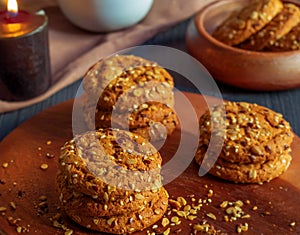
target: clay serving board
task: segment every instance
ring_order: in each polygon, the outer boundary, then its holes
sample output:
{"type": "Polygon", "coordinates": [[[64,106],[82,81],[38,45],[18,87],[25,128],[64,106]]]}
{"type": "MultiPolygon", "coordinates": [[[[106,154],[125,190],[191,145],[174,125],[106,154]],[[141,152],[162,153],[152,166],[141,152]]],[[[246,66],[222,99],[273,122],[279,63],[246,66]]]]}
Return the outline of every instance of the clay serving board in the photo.
{"type": "MultiPolygon", "coordinates": [[[[0,143],[0,211],[4,206],[8,210],[0,212],[0,234],[17,234],[17,230],[23,231],[27,230],[29,234],[64,234],[64,229],[53,227],[51,219],[57,212],[61,213],[63,222],[66,227],[73,230],[73,234],[100,234],[81,227],[70,221],[59,207],[58,193],[56,192],[55,181],[58,165],[59,148],[72,137],[71,120],[71,114],[73,101],[67,101],[41,113],[21,125],[0,143]],[[46,206],[39,206],[42,194],[47,197],[46,206]],[[39,167],[44,163],[48,164],[48,169],[43,170],[39,167]]],[[[155,230],[158,234],[170,227],[171,234],[191,234],[193,225],[205,221],[224,233],[235,234],[238,225],[248,223],[249,229],[243,234],[300,234],[300,182],[298,173],[300,168],[300,138],[295,137],[293,145],[293,160],[291,166],[285,174],[269,183],[258,185],[245,185],[230,183],[208,175],[198,177],[198,166],[193,160],[187,169],[178,178],[165,185],[172,199],[182,195],[190,205],[197,204],[198,198],[204,200],[210,198],[197,213],[197,218],[192,221],[181,218],[181,224],[164,228],[160,227],[155,230]],[[239,219],[228,223],[224,220],[225,210],[218,205],[224,201],[249,200],[250,204],[245,204],[242,208],[245,214],[249,214],[250,218],[239,219]],[[208,217],[208,213],[214,214],[216,219],[208,217]],[[209,189],[213,190],[213,195],[208,195],[209,189]]],[[[180,130],[177,130],[167,141],[160,151],[165,163],[174,155],[180,140],[180,130]]],[[[189,93],[184,93],[193,104],[198,115],[200,115],[205,111],[207,106],[205,101],[201,95],[189,93]]],[[[151,228],[136,234],[147,234],[147,230],[153,231],[151,228]]],[[[190,118],[187,113],[184,121],[188,123],[190,118]]],[[[177,107],[183,104],[177,101],[177,107]]],[[[212,103],[215,99],[208,98],[212,103]]],[[[172,213],[169,218],[176,214],[172,213]]]]}

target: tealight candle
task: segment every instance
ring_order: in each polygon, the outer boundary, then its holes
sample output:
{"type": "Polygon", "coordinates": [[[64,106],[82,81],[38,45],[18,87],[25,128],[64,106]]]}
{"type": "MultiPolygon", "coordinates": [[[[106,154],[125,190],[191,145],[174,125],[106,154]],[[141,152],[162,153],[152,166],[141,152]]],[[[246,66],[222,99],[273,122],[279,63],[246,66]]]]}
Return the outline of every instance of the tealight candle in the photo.
{"type": "Polygon", "coordinates": [[[7,9],[0,12],[0,99],[9,100],[26,100],[32,98],[41,94],[47,90],[51,84],[49,51],[48,42],[48,32],[47,28],[48,24],[48,19],[43,11],[33,13],[23,10],[19,10],[16,0],[8,0],[7,9]]]}

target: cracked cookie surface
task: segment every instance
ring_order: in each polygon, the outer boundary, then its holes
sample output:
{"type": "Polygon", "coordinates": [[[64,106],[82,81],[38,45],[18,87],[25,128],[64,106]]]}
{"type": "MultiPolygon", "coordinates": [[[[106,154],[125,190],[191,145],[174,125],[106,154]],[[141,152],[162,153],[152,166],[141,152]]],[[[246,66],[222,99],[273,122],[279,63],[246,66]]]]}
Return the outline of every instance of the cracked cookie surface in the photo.
{"type": "Polygon", "coordinates": [[[228,18],[213,32],[212,36],[218,40],[230,46],[237,45],[241,43],[260,30],[276,16],[280,12],[283,7],[282,1],[278,0],[255,0],[245,7],[239,11],[234,13],[228,18]]]}
{"type": "MultiPolygon", "coordinates": [[[[221,151],[218,155],[215,165],[210,172],[216,175],[230,180],[230,174],[233,181],[238,181],[235,177],[236,173],[229,174],[234,168],[237,172],[239,167],[244,169],[248,168],[248,171],[259,166],[265,171],[269,171],[271,177],[267,177],[257,176],[255,180],[247,178],[249,173],[244,173],[247,177],[239,180],[244,182],[263,181],[269,181],[272,177],[278,175],[276,171],[283,173],[282,169],[286,169],[289,164],[290,160],[289,156],[291,151],[291,146],[293,138],[293,134],[289,123],[284,119],[282,115],[265,107],[244,102],[225,102],[224,107],[220,106],[214,107],[211,111],[207,111],[200,119],[199,125],[200,127],[200,135],[198,148],[194,159],[201,165],[207,151],[210,141],[212,137],[218,138],[220,136],[224,136],[224,141],[219,143],[221,145],[221,151]],[[273,173],[271,167],[267,167],[263,164],[269,164],[274,166],[273,173]],[[223,127],[219,124],[223,122],[223,127]],[[282,161],[279,159],[284,156],[282,161]]],[[[240,172],[247,172],[245,169],[240,172]]]]}
{"type": "Polygon", "coordinates": [[[289,3],[284,3],[282,11],[277,14],[263,29],[253,35],[243,43],[239,47],[243,49],[259,51],[264,49],[264,48],[272,46],[274,43],[285,35],[295,26],[300,22],[300,9],[296,5],[289,3]]]}

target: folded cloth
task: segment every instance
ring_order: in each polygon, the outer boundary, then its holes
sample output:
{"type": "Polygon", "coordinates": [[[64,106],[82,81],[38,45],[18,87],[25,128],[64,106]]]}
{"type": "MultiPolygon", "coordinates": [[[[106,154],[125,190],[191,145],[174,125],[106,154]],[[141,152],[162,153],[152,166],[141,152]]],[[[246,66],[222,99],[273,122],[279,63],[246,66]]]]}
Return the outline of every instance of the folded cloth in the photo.
{"type": "Polygon", "coordinates": [[[127,29],[109,33],[91,33],[80,29],[72,25],[65,17],[60,10],[55,0],[24,0],[24,5],[33,6],[37,9],[44,9],[49,19],[49,44],[51,65],[52,81],[52,85],[44,94],[29,100],[18,102],[4,101],[0,99],[0,113],[16,110],[42,101],[55,93],[65,87],[80,79],[88,69],[92,65],[100,59],[123,49],[134,46],[139,45],[159,32],[191,16],[205,5],[213,0],[195,0],[186,2],[186,0],[155,0],[151,10],[144,20],[137,24],[127,29]]]}

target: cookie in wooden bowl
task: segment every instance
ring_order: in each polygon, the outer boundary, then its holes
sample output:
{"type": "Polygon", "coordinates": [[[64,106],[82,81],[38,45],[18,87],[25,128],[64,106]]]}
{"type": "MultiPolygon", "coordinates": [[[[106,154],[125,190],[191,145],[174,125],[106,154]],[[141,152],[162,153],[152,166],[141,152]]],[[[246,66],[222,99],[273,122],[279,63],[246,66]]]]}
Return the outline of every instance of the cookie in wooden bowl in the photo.
{"type": "Polygon", "coordinates": [[[292,28],[297,25],[300,21],[300,8],[294,4],[288,3],[284,3],[283,8],[264,28],[253,35],[240,45],[238,46],[243,49],[259,51],[263,50],[267,47],[271,46],[278,40],[291,31],[292,28]]]}
{"type": "Polygon", "coordinates": [[[281,10],[284,6],[280,0],[254,0],[239,11],[236,11],[219,26],[214,31],[211,35],[218,40],[226,44],[231,46],[236,45],[244,41],[257,32],[270,22],[281,10]]]}
{"type": "Polygon", "coordinates": [[[281,38],[275,41],[274,44],[273,44],[266,48],[268,51],[275,52],[280,52],[293,51],[300,50],[300,23],[299,23],[294,27],[293,27],[289,33],[285,35],[281,38]]]}

